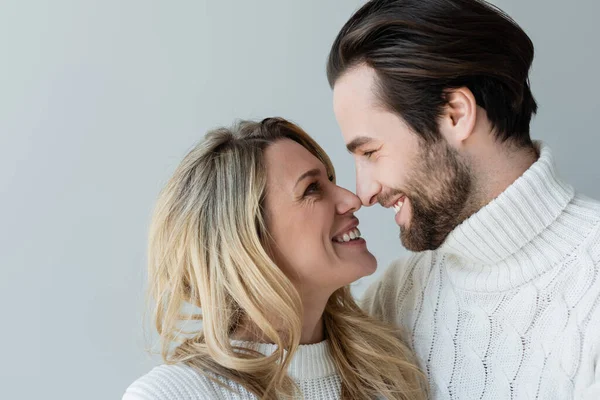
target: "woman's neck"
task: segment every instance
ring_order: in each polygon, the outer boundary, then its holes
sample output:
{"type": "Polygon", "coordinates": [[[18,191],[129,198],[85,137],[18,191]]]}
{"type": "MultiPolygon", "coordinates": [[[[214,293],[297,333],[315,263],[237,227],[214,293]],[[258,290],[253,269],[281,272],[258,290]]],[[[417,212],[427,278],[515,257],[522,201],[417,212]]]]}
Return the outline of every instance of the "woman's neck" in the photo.
{"type": "MultiPolygon", "coordinates": [[[[313,301],[311,302],[303,302],[304,310],[302,321],[302,328],[300,338],[300,344],[312,344],[321,342],[325,339],[325,335],[323,315],[325,309],[326,301],[317,302],[313,301]]],[[[273,341],[266,337],[250,320],[240,326],[232,336],[232,339],[263,343],[270,343],[273,341]]]]}
{"type": "Polygon", "coordinates": [[[311,344],[318,343],[324,340],[325,338],[323,315],[324,310],[320,310],[319,312],[312,315],[307,315],[306,311],[303,320],[302,331],[300,339],[300,344],[311,344]]]}

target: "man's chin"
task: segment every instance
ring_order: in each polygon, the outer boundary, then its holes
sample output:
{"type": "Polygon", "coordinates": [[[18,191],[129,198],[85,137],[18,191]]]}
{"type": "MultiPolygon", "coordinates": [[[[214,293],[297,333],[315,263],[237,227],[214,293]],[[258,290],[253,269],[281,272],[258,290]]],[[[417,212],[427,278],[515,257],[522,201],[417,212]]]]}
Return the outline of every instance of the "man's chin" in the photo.
{"type": "Polygon", "coordinates": [[[419,252],[433,250],[437,250],[442,245],[449,234],[449,232],[443,235],[438,233],[437,235],[430,231],[424,228],[408,229],[400,228],[400,239],[403,246],[408,250],[414,252],[419,252]]]}
{"type": "Polygon", "coordinates": [[[400,226],[400,234],[399,236],[402,246],[406,248],[407,250],[412,251],[419,251],[417,246],[415,246],[415,239],[409,229],[404,226],[400,226]]]}
{"type": "Polygon", "coordinates": [[[431,246],[431,243],[423,236],[423,232],[415,232],[409,227],[405,227],[400,226],[400,239],[403,246],[408,250],[414,252],[420,252],[428,250],[434,250],[435,248],[431,246]]]}

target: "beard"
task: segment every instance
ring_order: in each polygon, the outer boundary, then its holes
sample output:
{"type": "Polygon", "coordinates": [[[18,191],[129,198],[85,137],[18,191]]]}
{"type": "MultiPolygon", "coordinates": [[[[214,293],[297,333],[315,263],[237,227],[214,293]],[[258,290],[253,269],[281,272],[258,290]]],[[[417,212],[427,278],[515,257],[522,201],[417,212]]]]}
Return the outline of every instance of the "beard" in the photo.
{"type": "Polygon", "coordinates": [[[402,192],[410,201],[412,208],[412,217],[408,226],[400,226],[400,238],[404,247],[412,251],[434,250],[440,247],[451,232],[478,209],[475,201],[468,201],[472,199],[473,185],[473,175],[468,164],[459,153],[448,145],[446,141],[442,139],[434,143],[421,142],[419,152],[412,167],[413,172],[402,191],[395,191],[391,196],[402,192]]]}

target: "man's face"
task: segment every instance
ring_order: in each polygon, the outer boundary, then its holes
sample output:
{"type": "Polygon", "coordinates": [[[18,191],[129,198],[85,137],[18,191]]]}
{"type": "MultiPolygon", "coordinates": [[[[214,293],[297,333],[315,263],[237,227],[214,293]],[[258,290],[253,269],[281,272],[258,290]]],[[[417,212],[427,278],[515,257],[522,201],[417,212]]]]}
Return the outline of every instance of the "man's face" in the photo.
{"type": "Polygon", "coordinates": [[[431,250],[440,246],[451,231],[464,219],[463,212],[472,189],[472,177],[467,162],[441,138],[433,143],[427,142],[412,131],[402,118],[379,105],[374,92],[376,77],[374,70],[366,66],[361,66],[348,71],[338,79],[334,87],[334,112],[349,151],[355,155],[357,194],[366,207],[378,202],[385,207],[394,209],[396,223],[400,226],[402,244],[411,251],[431,250]]]}

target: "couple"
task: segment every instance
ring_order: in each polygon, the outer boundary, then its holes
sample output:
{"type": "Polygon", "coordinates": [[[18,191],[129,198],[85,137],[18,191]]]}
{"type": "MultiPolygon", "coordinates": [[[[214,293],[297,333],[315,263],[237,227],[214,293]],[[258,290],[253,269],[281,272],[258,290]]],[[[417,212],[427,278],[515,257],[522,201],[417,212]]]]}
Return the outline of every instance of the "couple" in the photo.
{"type": "Polygon", "coordinates": [[[357,196],[335,184],[334,167],[320,146],[300,128],[280,117],[214,130],[186,156],[160,196],[150,232],[149,279],[156,306],[156,323],[167,363],[134,382],[126,391],[124,400],[271,399],[299,396],[308,399],[600,399],[600,203],[578,194],[557,176],[549,148],[530,139],[528,126],[537,106],[527,82],[534,47],[525,33],[503,13],[479,0],[372,0],[359,9],[343,27],[330,50],[327,71],[334,95],[334,111],[348,149],[356,158],[357,196]],[[367,292],[361,308],[352,300],[348,284],[375,271],[376,263],[358,229],[357,209],[377,203],[394,210],[403,245],[414,253],[395,264],[367,292]],[[201,318],[201,330],[193,324],[201,318]]]}

